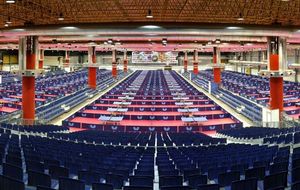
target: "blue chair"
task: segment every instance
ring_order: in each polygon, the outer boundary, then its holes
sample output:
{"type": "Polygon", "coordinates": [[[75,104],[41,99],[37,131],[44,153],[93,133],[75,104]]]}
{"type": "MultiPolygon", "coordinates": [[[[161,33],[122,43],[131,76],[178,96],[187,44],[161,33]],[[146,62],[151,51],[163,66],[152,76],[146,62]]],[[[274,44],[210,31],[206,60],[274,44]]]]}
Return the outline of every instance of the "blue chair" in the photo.
{"type": "Polygon", "coordinates": [[[23,169],[20,167],[5,163],[3,163],[3,175],[11,178],[14,179],[21,181],[23,181],[23,169]]]}
{"type": "Polygon", "coordinates": [[[159,179],[159,185],[160,187],[171,186],[182,186],[183,182],[183,177],[181,176],[160,176],[159,179]]]}
{"type": "Polygon", "coordinates": [[[275,163],[271,165],[270,166],[269,170],[270,172],[268,173],[273,174],[283,172],[288,171],[288,162],[278,162],[280,163],[275,163]]]}
{"type": "Polygon", "coordinates": [[[194,174],[196,175],[191,175],[187,177],[188,185],[193,188],[198,188],[196,187],[203,184],[207,184],[208,179],[207,175],[206,175],[194,174]]]}
{"type": "Polygon", "coordinates": [[[197,190],[219,190],[220,188],[221,187],[217,184],[209,184],[205,185],[201,185],[197,187],[197,190]]]}
{"type": "Polygon", "coordinates": [[[300,181],[300,167],[295,167],[297,168],[293,168],[292,171],[292,181],[293,183],[296,182],[300,181]]]}
{"type": "Polygon", "coordinates": [[[263,180],[265,176],[265,167],[255,167],[250,169],[249,169],[245,171],[245,179],[256,178],[259,180],[263,180]]]}
{"type": "Polygon", "coordinates": [[[150,176],[130,176],[129,179],[129,185],[132,186],[142,186],[153,187],[153,178],[150,176]]]}
{"type": "Polygon", "coordinates": [[[282,187],[286,187],[287,185],[287,172],[280,172],[282,173],[273,174],[265,177],[263,182],[264,188],[264,190],[268,190],[274,188],[282,187]]]}
{"type": "Polygon", "coordinates": [[[254,178],[250,179],[252,178],[249,179],[236,181],[232,182],[231,186],[231,190],[257,190],[258,185],[257,184],[258,182],[256,178],[254,178]]]}
{"type": "Polygon", "coordinates": [[[78,179],[85,182],[85,184],[90,185],[93,183],[97,183],[100,182],[101,174],[96,172],[86,171],[78,171],[78,179]]]}
{"type": "Polygon", "coordinates": [[[27,161],[26,164],[26,169],[27,171],[31,170],[29,171],[34,171],[44,173],[45,169],[44,164],[39,162],[33,161],[27,161]]]}
{"type": "Polygon", "coordinates": [[[188,190],[192,189],[188,186],[165,186],[167,187],[162,187],[159,189],[164,190],[188,190]]]}
{"type": "Polygon", "coordinates": [[[293,183],[291,187],[291,190],[300,190],[300,181],[293,183]]]}
{"type": "Polygon", "coordinates": [[[31,186],[40,186],[49,187],[50,189],[51,185],[51,179],[50,175],[38,172],[32,171],[28,171],[28,185],[31,186]]]}
{"type": "Polygon", "coordinates": [[[236,171],[230,171],[232,172],[228,172],[220,174],[219,173],[218,180],[218,184],[223,187],[228,186],[230,186],[233,181],[241,180],[240,179],[240,172],[236,171]]]}
{"type": "Polygon", "coordinates": [[[59,178],[59,190],[85,190],[85,186],[84,182],[79,180],[67,178],[61,178],[63,177],[59,178]]]}
{"type": "Polygon", "coordinates": [[[56,189],[48,188],[50,187],[37,186],[37,189],[35,190],[54,190],[56,189]]]}
{"type": "Polygon", "coordinates": [[[0,190],[25,190],[25,186],[24,182],[18,180],[12,179],[12,178],[1,175],[0,176],[0,190]]]}
{"type": "Polygon", "coordinates": [[[92,190],[113,190],[114,189],[113,186],[114,185],[102,183],[93,183],[92,186],[92,190]]]}
{"type": "Polygon", "coordinates": [[[125,186],[124,185],[123,190],[153,190],[153,187],[147,186],[149,187],[145,186],[125,186]]]}
{"type": "Polygon", "coordinates": [[[111,184],[113,185],[114,189],[119,189],[123,187],[124,183],[124,177],[122,175],[114,174],[107,174],[105,180],[106,178],[106,183],[111,184]]]}
{"type": "Polygon", "coordinates": [[[58,179],[60,177],[68,178],[69,176],[69,170],[66,168],[54,165],[50,165],[49,168],[49,173],[51,177],[51,178],[56,179],[58,179]]]}

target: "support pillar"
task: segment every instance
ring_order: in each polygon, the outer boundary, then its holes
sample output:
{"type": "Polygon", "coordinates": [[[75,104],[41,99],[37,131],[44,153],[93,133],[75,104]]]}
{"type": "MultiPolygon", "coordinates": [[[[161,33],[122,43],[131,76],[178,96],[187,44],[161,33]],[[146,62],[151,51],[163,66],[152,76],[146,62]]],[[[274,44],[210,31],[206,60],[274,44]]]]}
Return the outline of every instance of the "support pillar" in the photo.
{"type": "MultiPolygon", "coordinates": [[[[269,63],[268,68],[270,72],[279,72],[280,68],[280,57],[286,61],[286,58],[282,58],[287,55],[286,54],[286,40],[278,37],[269,37],[268,39],[268,43],[269,63]]],[[[283,110],[283,77],[277,76],[276,77],[271,76],[270,79],[270,110],[279,109],[280,115],[281,117],[281,113],[283,110]]]]}
{"type": "Polygon", "coordinates": [[[188,70],[188,54],[186,50],[184,53],[184,72],[187,72],[188,70]]]}
{"type": "Polygon", "coordinates": [[[112,75],[115,79],[117,76],[117,70],[116,55],[116,50],[112,50],[112,75]]]}
{"type": "Polygon", "coordinates": [[[65,52],[65,66],[67,66],[67,68],[70,64],[70,53],[67,49],[65,52]]]}
{"type": "Polygon", "coordinates": [[[38,37],[36,36],[27,36],[25,37],[21,37],[19,41],[19,67],[22,73],[22,99],[23,123],[26,124],[34,124],[35,114],[35,72],[37,63],[38,45],[38,37]]]}
{"type": "Polygon", "coordinates": [[[128,65],[127,52],[128,51],[124,51],[124,58],[123,62],[124,66],[123,64],[123,69],[124,73],[127,73],[128,69],[127,67],[128,65]]]}
{"type": "Polygon", "coordinates": [[[40,49],[39,54],[39,62],[38,69],[43,69],[44,61],[44,50],[42,49],[40,49]]]}
{"type": "Polygon", "coordinates": [[[94,89],[96,89],[97,85],[97,67],[95,67],[92,65],[96,63],[96,50],[95,46],[90,46],[92,47],[88,47],[88,60],[89,64],[88,71],[88,84],[89,88],[94,89]]]}
{"type": "MultiPolygon", "coordinates": [[[[219,67],[214,67],[213,70],[214,78],[214,82],[218,84],[222,83],[221,82],[221,68],[219,67]]],[[[220,52],[218,47],[213,47],[213,64],[220,64],[220,52]]]]}
{"type": "Polygon", "coordinates": [[[194,50],[193,66],[193,72],[196,76],[197,75],[199,71],[198,70],[198,51],[196,50],[194,50]]]}

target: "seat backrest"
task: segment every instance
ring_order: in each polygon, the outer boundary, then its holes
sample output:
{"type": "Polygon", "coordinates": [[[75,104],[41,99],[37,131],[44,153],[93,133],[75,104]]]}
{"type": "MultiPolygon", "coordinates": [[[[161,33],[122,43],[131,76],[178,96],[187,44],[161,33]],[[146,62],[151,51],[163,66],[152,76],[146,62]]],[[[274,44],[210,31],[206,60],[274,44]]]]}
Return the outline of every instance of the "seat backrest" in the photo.
{"type": "Polygon", "coordinates": [[[273,174],[265,177],[264,180],[263,185],[264,183],[264,189],[266,190],[271,189],[273,188],[282,186],[285,187],[287,186],[287,172],[282,172],[274,174],[273,174]]]}
{"type": "Polygon", "coordinates": [[[247,169],[245,172],[245,179],[253,178],[257,178],[259,180],[263,180],[265,176],[265,167],[253,167],[255,168],[247,169]]]}
{"type": "Polygon", "coordinates": [[[232,190],[257,190],[257,186],[258,180],[255,178],[251,178],[249,179],[236,181],[232,182],[231,189],[232,190]]]}
{"type": "Polygon", "coordinates": [[[153,187],[153,178],[150,176],[130,176],[129,179],[129,185],[132,186],[146,186],[153,187]]]}
{"type": "Polygon", "coordinates": [[[167,186],[181,186],[183,183],[183,177],[181,176],[160,176],[159,179],[159,185],[160,187],[167,186]]]}
{"type": "Polygon", "coordinates": [[[11,178],[6,176],[0,175],[0,190],[25,190],[25,186],[24,182],[17,180],[11,178]]]}
{"type": "Polygon", "coordinates": [[[50,175],[34,171],[28,171],[28,185],[31,186],[38,186],[51,187],[51,179],[50,175]]]}
{"type": "Polygon", "coordinates": [[[48,188],[50,187],[37,186],[37,189],[35,190],[54,190],[56,189],[48,188]]]}
{"type": "Polygon", "coordinates": [[[125,186],[124,185],[123,190],[153,190],[153,187],[148,186],[150,187],[144,186],[125,186]]]}
{"type": "Polygon", "coordinates": [[[66,168],[54,165],[50,165],[49,168],[49,173],[51,177],[51,178],[58,179],[59,177],[63,177],[68,178],[69,176],[69,170],[66,168]]]}
{"type": "Polygon", "coordinates": [[[168,186],[166,187],[162,187],[159,189],[164,190],[188,190],[192,189],[188,186],[168,186]]]}
{"type": "Polygon", "coordinates": [[[228,172],[220,174],[219,174],[218,178],[218,182],[220,186],[223,186],[221,187],[232,185],[230,184],[234,181],[240,180],[240,172],[238,171],[231,171],[233,172],[228,172]]]}
{"type": "Polygon", "coordinates": [[[112,184],[115,189],[119,189],[123,187],[124,183],[124,179],[123,181],[124,177],[122,175],[114,174],[107,174],[106,177],[106,183],[111,184],[112,184]]]}
{"type": "Polygon", "coordinates": [[[294,183],[295,182],[300,181],[300,167],[295,167],[297,168],[293,168],[292,171],[292,182],[294,183]]]}
{"type": "Polygon", "coordinates": [[[78,179],[84,181],[85,183],[85,184],[89,185],[93,183],[97,183],[100,182],[101,174],[96,172],[89,171],[85,171],[86,170],[82,171],[78,171],[78,179]]]}
{"type": "Polygon", "coordinates": [[[194,175],[187,176],[188,185],[193,188],[197,188],[198,185],[207,184],[208,179],[207,175],[196,174],[194,175]]]}
{"type": "Polygon", "coordinates": [[[99,183],[93,183],[92,186],[92,190],[113,190],[113,185],[109,184],[99,183]]]}
{"type": "Polygon", "coordinates": [[[13,179],[20,180],[18,181],[23,181],[23,169],[17,166],[12,165],[7,163],[3,163],[3,175],[4,175],[13,179]]]}
{"type": "Polygon", "coordinates": [[[220,188],[221,187],[217,184],[209,184],[205,185],[201,185],[197,187],[197,190],[219,190],[220,188]]]}
{"type": "Polygon", "coordinates": [[[34,171],[44,173],[45,169],[44,164],[39,162],[33,161],[27,161],[26,164],[26,169],[27,171],[31,170],[29,171],[34,171]]]}
{"type": "Polygon", "coordinates": [[[84,182],[83,182],[79,180],[67,178],[61,178],[63,177],[59,178],[59,190],[85,190],[85,186],[84,182]]]}

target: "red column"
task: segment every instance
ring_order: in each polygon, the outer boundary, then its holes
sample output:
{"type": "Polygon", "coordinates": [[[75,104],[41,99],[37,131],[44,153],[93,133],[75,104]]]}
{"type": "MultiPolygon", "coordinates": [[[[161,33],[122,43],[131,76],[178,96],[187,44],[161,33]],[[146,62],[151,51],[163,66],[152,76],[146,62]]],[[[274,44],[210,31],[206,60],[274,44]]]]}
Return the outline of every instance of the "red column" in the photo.
{"type": "Polygon", "coordinates": [[[124,54],[124,58],[123,62],[124,66],[124,71],[123,69],[124,73],[127,73],[128,69],[127,66],[128,64],[127,53],[125,50],[124,54]]]}
{"type": "Polygon", "coordinates": [[[184,59],[184,72],[187,72],[188,70],[188,57],[187,52],[185,52],[184,59]]]}
{"type": "Polygon", "coordinates": [[[70,62],[70,57],[69,52],[67,49],[65,52],[65,66],[69,66],[70,62]]]}
{"type": "Polygon", "coordinates": [[[193,69],[193,73],[197,75],[198,73],[198,51],[196,50],[194,50],[194,56],[193,69]]]}
{"type": "MultiPolygon", "coordinates": [[[[220,84],[221,82],[221,69],[219,68],[213,68],[214,80],[215,83],[220,84]]],[[[218,62],[219,57],[217,56],[219,56],[217,52],[217,47],[213,47],[213,64],[217,64],[218,62]]]]}
{"type": "MultiPolygon", "coordinates": [[[[280,112],[284,111],[283,110],[284,101],[283,100],[283,77],[271,77],[270,80],[270,109],[279,109],[280,112]]],[[[272,71],[278,71],[279,69],[279,58],[278,54],[270,54],[270,59],[269,57],[270,64],[269,64],[271,72],[272,71]]]]}
{"type": "MultiPolygon", "coordinates": [[[[89,67],[88,70],[88,84],[89,88],[96,89],[97,85],[97,68],[95,67],[89,67]]],[[[90,47],[89,52],[90,60],[92,64],[95,64],[96,62],[96,51],[95,47],[90,47]]]]}
{"type": "MultiPolygon", "coordinates": [[[[35,119],[35,76],[23,76],[22,79],[22,102],[23,118],[25,122],[25,124],[32,124],[34,119],[35,119]]],[[[27,36],[26,38],[25,36],[26,42],[26,62],[25,69],[28,70],[35,70],[36,58],[37,41],[37,37],[33,36],[27,36]]]]}
{"type": "Polygon", "coordinates": [[[38,68],[41,69],[43,69],[44,59],[44,50],[42,49],[40,49],[39,54],[39,64],[38,68]]]}
{"type": "Polygon", "coordinates": [[[115,79],[117,76],[117,70],[116,55],[116,50],[113,50],[112,53],[112,75],[115,79]]]}

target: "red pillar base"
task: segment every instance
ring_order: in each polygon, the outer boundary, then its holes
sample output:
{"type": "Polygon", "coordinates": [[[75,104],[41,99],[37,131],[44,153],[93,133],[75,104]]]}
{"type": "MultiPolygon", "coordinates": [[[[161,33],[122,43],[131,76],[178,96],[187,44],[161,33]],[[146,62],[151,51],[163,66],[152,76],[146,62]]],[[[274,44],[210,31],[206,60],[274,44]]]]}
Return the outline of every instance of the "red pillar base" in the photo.
{"type": "Polygon", "coordinates": [[[284,111],[283,110],[283,104],[284,106],[283,99],[283,78],[281,77],[277,77],[279,78],[270,78],[270,109],[279,109],[280,112],[284,111]]]}
{"type": "Polygon", "coordinates": [[[88,72],[88,84],[89,88],[94,89],[96,89],[97,84],[96,83],[97,74],[96,70],[97,72],[96,68],[92,67],[89,67],[88,72]]]}
{"type": "Polygon", "coordinates": [[[198,68],[198,64],[199,63],[195,62],[193,64],[193,73],[197,75],[199,73],[198,68]]]}
{"type": "Polygon", "coordinates": [[[187,72],[188,70],[188,61],[186,60],[184,60],[184,71],[187,72]]]}
{"type": "Polygon", "coordinates": [[[39,60],[38,68],[41,69],[43,69],[43,62],[44,64],[43,60],[39,60]]]}
{"type": "Polygon", "coordinates": [[[112,75],[115,79],[117,76],[117,64],[116,63],[112,63],[112,75]]]}
{"type": "Polygon", "coordinates": [[[22,104],[23,116],[24,124],[25,124],[29,125],[34,124],[35,114],[35,77],[29,77],[25,76],[27,77],[22,77],[22,104]]]}
{"type": "Polygon", "coordinates": [[[124,73],[127,73],[128,69],[127,67],[128,63],[127,59],[126,61],[125,59],[123,65],[124,63],[124,71],[123,69],[124,73]]]}
{"type": "Polygon", "coordinates": [[[222,83],[221,82],[221,69],[219,68],[214,68],[213,70],[214,78],[214,82],[218,84],[222,83]]]}

